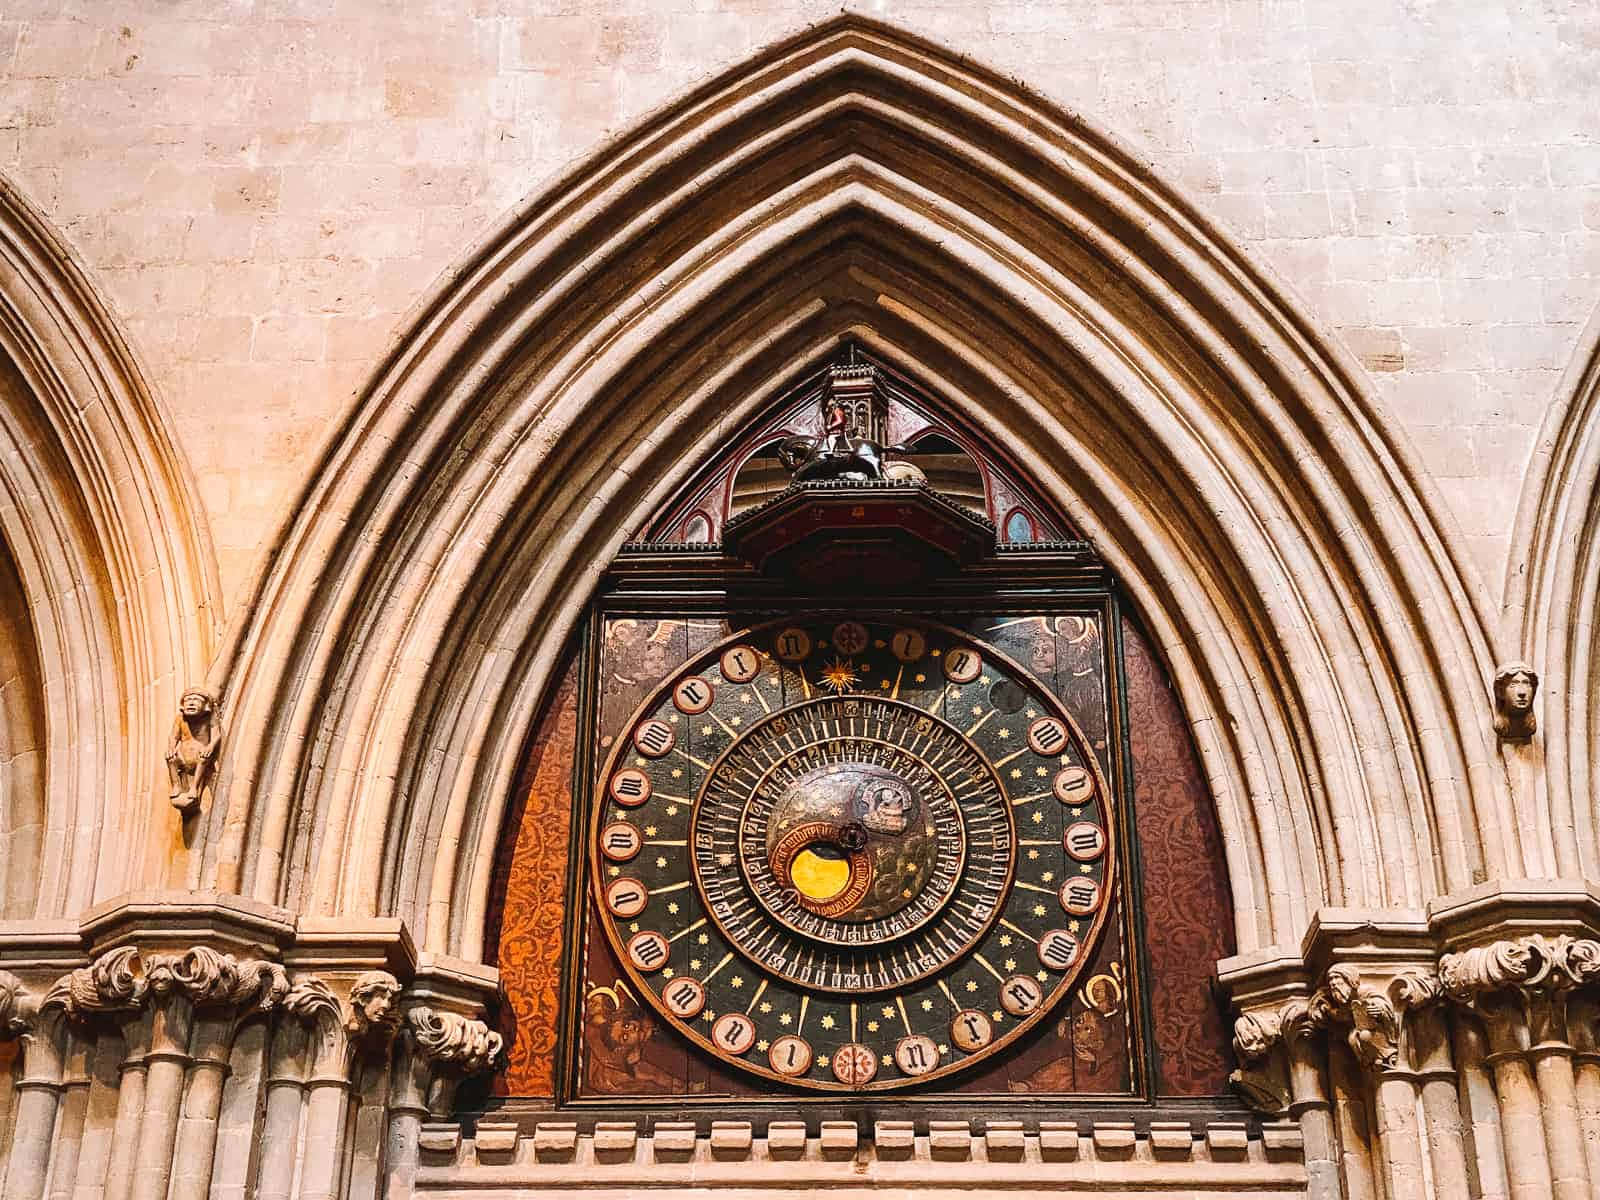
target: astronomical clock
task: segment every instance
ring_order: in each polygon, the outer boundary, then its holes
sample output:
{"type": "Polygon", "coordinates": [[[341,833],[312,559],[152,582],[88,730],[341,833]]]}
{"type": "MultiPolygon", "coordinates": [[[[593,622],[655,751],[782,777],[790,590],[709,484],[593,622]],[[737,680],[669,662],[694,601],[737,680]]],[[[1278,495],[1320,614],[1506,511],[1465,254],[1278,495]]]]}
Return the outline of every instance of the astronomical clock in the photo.
{"type": "Polygon", "coordinates": [[[1105,921],[1116,856],[1114,794],[1070,713],[1050,689],[994,645],[943,623],[843,613],[773,620],[741,630],[688,661],[647,696],[606,759],[597,798],[589,871],[605,931],[638,994],[679,1034],[732,1067],[766,1079],[818,1090],[889,1090],[967,1069],[1026,1034],[1073,988],[1105,921]]]}
{"type": "Polygon", "coordinates": [[[1158,664],[1094,551],[1010,464],[889,367],[854,354],[801,380],[730,446],[699,469],[614,563],[538,732],[507,830],[491,933],[505,978],[510,1059],[497,1104],[578,1109],[656,1102],[696,1116],[769,1104],[917,1104],[955,1096],[1009,1112],[1041,1096],[1139,1104],[1164,1094],[1212,1098],[1223,1092],[1228,1050],[1206,979],[1232,927],[1218,843],[1191,746],[1158,664]]]}

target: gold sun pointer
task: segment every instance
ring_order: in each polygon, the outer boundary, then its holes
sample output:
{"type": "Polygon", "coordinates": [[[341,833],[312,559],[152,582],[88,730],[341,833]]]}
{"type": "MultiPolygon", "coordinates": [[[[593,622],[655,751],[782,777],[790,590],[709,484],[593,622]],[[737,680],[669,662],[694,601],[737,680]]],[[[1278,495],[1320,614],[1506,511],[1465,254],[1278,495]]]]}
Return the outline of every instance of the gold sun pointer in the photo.
{"type": "Polygon", "coordinates": [[[822,670],[822,683],[837,693],[841,693],[853,687],[858,681],[858,677],[854,669],[853,664],[836,657],[822,670]]]}

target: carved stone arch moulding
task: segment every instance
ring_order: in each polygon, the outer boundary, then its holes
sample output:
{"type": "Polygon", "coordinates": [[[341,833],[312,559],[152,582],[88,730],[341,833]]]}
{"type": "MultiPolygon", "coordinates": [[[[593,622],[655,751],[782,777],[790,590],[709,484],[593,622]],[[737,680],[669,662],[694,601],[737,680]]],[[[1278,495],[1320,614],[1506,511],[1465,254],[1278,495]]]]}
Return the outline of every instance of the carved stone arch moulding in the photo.
{"type": "Polygon", "coordinates": [[[204,881],[315,913],[385,912],[411,921],[429,950],[479,957],[494,846],[528,725],[603,564],[701,461],[793,379],[852,338],[951,402],[983,435],[1019,448],[1019,465],[1092,538],[1137,601],[1182,693],[1220,814],[1244,950],[1297,940],[1317,905],[1417,905],[1435,893],[1524,872],[1494,776],[1480,681],[1492,671],[1488,608],[1439,525],[1429,493],[1345,358],[1319,341],[1258,270],[1112,140],[983,69],[875,23],[845,16],[772,48],[645,121],[513,214],[423,306],[332,441],[262,576],[235,651],[217,670],[232,697],[230,744],[204,848],[204,881]]]}
{"type": "MultiPolygon", "coordinates": [[[[1539,680],[1538,696],[1544,713],[1535,722],[1538,743],[1515,752],[1522,756],[1543,754],[1544,769],[1525,772],[1533,821],[1548,832],[1542,873],[1573,879],[1600,874],[1600,825],[1594,805],[1600,793],[1595,747],[1600,744],[1600,709],[1596,702],[1600,655],[1595,623],[1600,617],[1600,313],[1598,309],[1589,323],[1540,432],[1519,505],[1506,579],[1502,631],[1513,657],[1525,658],[1539,680]]],[[[1484,680],[1486,691],[1497,681],[1484,680]]]]}
{"type": "Polygon", "coordinates": [[[163,739],[180,690],[203,677],[214,648],[219,586],[209,534],[187,464],[122,335],[64,243],[8,181],[0,178],[0,532],[25,596],[43,680],[45,728],[42,850],[15,855],[35,873],[25,888],[8,878],[4,917],[72,916],[94,901],[140,885],[161,884],[175,827],[166,797],[163,739]]]}

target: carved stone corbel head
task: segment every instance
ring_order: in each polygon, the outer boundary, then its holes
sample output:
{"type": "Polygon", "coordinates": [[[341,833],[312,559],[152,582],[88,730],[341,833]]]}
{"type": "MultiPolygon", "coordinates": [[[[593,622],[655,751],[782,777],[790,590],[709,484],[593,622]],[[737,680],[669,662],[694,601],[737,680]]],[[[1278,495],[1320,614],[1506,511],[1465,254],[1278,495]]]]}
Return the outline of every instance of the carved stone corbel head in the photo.
{"type": "Polygon", "coordinates": [[[1493,683],[1493,694],[1495,709],[1494,730],[1503,741],[1517,742],[1529,740],[1537,730],[1537,720],[1533,710],[1539,683],[1538,674],[1527,663],[1513,662],[1501,666],[1496,672],[1493,683]]]}
{"type": "Polygon", "coordinates": [[[1361,1066],[1369,1070],[1387,1070],[1397,1066],[1399,1051],[1399,1021],[1397,1012],[1389,997],[1372,985],[1362,981],[1356,968],[1349,964],[1338,964],[1328,969],[1324,985],[1312,1000],[1313,1010],[1320,1009],[1326,1023],[1350,1026],[1345,1040],[1361,1066]]]}

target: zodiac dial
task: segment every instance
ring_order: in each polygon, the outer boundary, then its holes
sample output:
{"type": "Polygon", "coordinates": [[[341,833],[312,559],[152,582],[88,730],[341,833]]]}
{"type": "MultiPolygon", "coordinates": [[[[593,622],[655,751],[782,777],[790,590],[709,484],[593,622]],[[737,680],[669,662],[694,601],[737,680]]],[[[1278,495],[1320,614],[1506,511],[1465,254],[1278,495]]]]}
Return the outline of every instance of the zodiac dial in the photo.
{"type": "Polygon", "coordinates": [[[958,1070],[1007,1046],[1069,994],[1108,916],[1114,858],[1113,797],[1079,730],[1053,693],[1005,656],[959,631],[925,622],[835,618],[775,623],[744,631],[685,665],[642,705],[605,762],[597,793],[590,864],[599,919],[626,972],[666,1022],[724,1061],[762,1076],[825,1091],[871,1091],[908,1086],[958,1070]]]}

